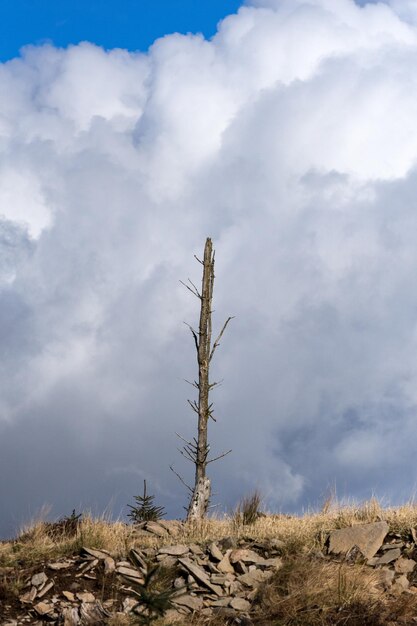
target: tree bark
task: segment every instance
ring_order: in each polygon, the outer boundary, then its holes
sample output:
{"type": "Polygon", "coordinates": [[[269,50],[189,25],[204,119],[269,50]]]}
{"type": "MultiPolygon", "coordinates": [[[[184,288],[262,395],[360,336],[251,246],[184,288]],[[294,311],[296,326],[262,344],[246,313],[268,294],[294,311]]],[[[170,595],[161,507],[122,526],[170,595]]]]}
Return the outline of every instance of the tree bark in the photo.
{"type": "Polygon", "coordinates": [[[203,519],[206,515],[211,493],[211,483],[209,478],[206,475],[204,478],[200,478],[195,487],[189,505],[187,517],[187,521],[203,519]]]}
{"type": "Polygon", "coordinates": [[[210,389],[209,376],[209,369],[211,350],[212,320],[211,322],[214,276],[214,255],[211,238],[206,238],[203,261],[203,270],[199,327],[197,353],[199,375],[198,386],[198,430],[195,479],[194,491],[190,501],[187,518],[188,520],[204,517],[207,511],[211,490],[210,480],[206,476],[206,471],[208,451],[207,435],[208,427],[208,420],[210,415],[209,394],[210,389]]]}
{"type": "Polygon", "coordinates": [[[188,382],[198,390],[198,400],[188,400],[189,404],[198,416],[198,430],[197,437],[189,441],[176,432],[176,434],[185,444],[180,452],[183,456],[195,465],[195,479],[193,488],[187,484],[171,465],[171,469],[190,492],[191,496],[187,512],[187,521],[196,520],[204,518],[207,512],[211,493],[211,486],[210,481],[206,474],[207,465],[222,458],[231,452],[230,450],[208,460],[209,447],[208,442],[208,421],[211,417],[214,421],[212,405],[209,401],[210,392],[218,383],[210,383],[209,376],[210,363],[226,328],[232,317],[228,317],[212,346],[212,304],[214,281],[214,253],[211,238],[206,238],[203,261],[197,259],[203,266],[202,286],[201,293],[192,281],[188,279],[189,285],[180,281],[200,302],[200,316],[198,333],[191,325],[187,324],[193,336],[197,353],[198,371],[198,381],[188,382]]]}

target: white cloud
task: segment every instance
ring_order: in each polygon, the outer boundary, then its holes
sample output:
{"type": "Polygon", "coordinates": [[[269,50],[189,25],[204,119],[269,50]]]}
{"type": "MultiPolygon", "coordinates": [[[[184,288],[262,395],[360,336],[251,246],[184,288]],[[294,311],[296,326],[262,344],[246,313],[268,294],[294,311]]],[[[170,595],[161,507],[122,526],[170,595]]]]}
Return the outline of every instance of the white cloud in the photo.
{"type": "Polygon", "coordinates": [[[36,239],[44,229],[48,227],[51,221],[51,215],[42,195],[41,186],[37,178],[29,171],[21,171],[15,166],[11,166],[5,163],[0,175],[0,205],[3,219],[9,220],[14,222],[18,225],[27,226],[29,234],[36,239]]]}
{"type": "Polygon", "coordinates": [[[182,322],[196,320],[197,304],[177,280],[200,277],[192,254],[200,254],[206,235],[213,236],[217,250],[216,323],[229,314],[237,315],[219,349],[214,375],[226,381],[216,394],[219,422],[211,426],[213,450],[235,450],[213,469],[218,498],[228,506],[255,485],[265,489],[268,502],[279,508],[315,502],[328,484],[339,483],[348,495],[365,496],[377,489],[395,496],[415,483],[412,461],[417,397],[416,341],[417,198],[417,34],[410,2],[358,6],[350,0],[261,0],[248,3],[221,23],[215,38],[173,35],[156,41],[147,55],[117,50],[106,52],[88,42],[63,50],[28,47],[20,58],[0,66],[0,336],[3,358],[0,368],[0,472],[15,475],[15,516],[27,501],[32,508],[47,501],[63,509],[71,498],[87,503],[128,502],[138,476],[149,476],[166,497],[171,514],[179,514],[180,488],[167,468],[176,458],[175,430],[191,437],[196,427],[186,408],[187,387],[181,381],[194,375],[193,345],[182,322]],[[49,468],[57,447],[62,458],[52,478],[49,468]],[[65,500],[60,494],[63,483],[71,484],[65,500]],[[32,481],[42,485],[35,498],[32,481]]]}

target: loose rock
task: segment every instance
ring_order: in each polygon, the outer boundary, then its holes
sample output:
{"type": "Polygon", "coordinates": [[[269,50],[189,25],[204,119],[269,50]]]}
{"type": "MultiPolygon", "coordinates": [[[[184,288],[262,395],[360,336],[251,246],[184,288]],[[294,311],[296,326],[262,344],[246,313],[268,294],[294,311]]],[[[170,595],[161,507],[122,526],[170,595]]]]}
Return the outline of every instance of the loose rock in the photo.
{"type": "Polygon", "coordinates": [[[34,609],[38,614],[42,616],[52,612],[53,610],[53,606],[44,602],[40,602],[35,605],[34,604],[34,609]]]}
{"type": "Polygon", "coordinates": [[[238,549],[232,551],[229,558],[231,563],[234,564],[238,562],[242,562],[245,564],[260,564],[265,562],[265,559],[252,550],[246,549],[238,549]]]}
{"type": "Polygon", "coordinates": [[[221,588],[215,585],[212,585],[210,581],[208,576],[203,569],[194,564],[190,559],[184,558],[180,558],[179,561],[192,575],[198,582],[200,582],[216,594],[216,595],[221,596],[223,595],[221,588]]]}
{"type": "Polygon", "coordinates": [[[220,549],[219,548],[216,543],[213,542],[208,548],[208,551],[211,557],[216,561],[220,562],[222,561],[224,556],[220,549]]]}
{"type": "Polygon", "coordinates": [[[181,545],[179,544],[177,545],[167,546],[160,549],[159,550],[158,554],[174,556],[182,556],[188,553],[189,551],[189,547],[185,545],[181,545]]]}
{"type": "Polygon", "coordinates": [[[401,557],[395,562],[395,570],[397,573],[404,574],[411,573],[415,569],[416,563],[417,562],[412,559],[407,558],[401,557]]]}
{"type": "Polygon", "coordinates": [[[203,602],[202,598],[194,596],[188,595],[183,595],[174,599],[173,602],[176,605],[180,606],[184,606],[194,611],[199,610],[203,608],[203,602]]]}
{"type": "Polygon", "coordinates": [[[234,573],[234,569],[231,563],[230,562],[230,558],[229,558],[231,551],[232,550],[228,550],[222,560],[217,564],[217,568],[220,572],[227,573],[234,573]]]}
{"type": "Polygon", "coordinates": [[[232,608],[238,611],[248,611],[250,608],[250,602],[249,602],[243,598],[234,598],[230,603],[231,608],[232,608]]]}
{"type": "Polygon", "coordinates": [[[77,593],[76,596],[78,599],[84,603],[95,602],[95,598],[93,594],[88,592],[83,592],[85,593],[77,593]]]}
{"type": "Polygon", "coordinates": [[[45,584],[48,579],[48,578],[44,572],[36,574],[31,578],[31,584],[36,587],[40,587],[44,584],[45,584]]]}
{"type": "Polygon", "coordinates": [[[383,555],[376,561],[376,565],[383,565],[388,564],[400,558],[401,554],[401,550],[397,548],[391,550],[385,551],[383,555]]]}
{"type": "Polygon", "coordinates": [[[329,553],[337,554],[346,553],[356,545],[368,559],[373,557],[383,544],[384,539],[388,532],[389,528],[387,523],[383,521],[374,523],[358,525],[352,527],[335,530],[330,533],[329,540],[329,553]]]}

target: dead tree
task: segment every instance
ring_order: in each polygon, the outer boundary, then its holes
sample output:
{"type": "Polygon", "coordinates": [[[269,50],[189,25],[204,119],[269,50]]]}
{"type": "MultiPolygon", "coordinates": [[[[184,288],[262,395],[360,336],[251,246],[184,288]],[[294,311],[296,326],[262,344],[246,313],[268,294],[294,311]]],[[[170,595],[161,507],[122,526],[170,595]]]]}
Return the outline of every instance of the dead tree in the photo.
{"type": "Polygon", "coordinates": [[[187,400],[191,407],[198,416],[198,429],[197,438],[193,438],[193,441],[188,441],[178,435],[186,443],[180,453],[195,465],[195,480],[193,488],[186,484],[181,477],[173,470],[189,490],[191,495],[187,515],[187,521],[204,518],[207,512],[211,491],[211,483],[206,474],[207,465],[225,456],[230,450],[214,458],[209,459],[210,447],[208,443],[208,423],[210,418],[216,421],[213,415],[213,405],[210,401],[210,392],[219,383],[210,381],[209,375],[211,361],[226,328],[232,317],[228,317],[214,343],[212,345],[212,305],[214,281],[214,264],[215,256],[211,239],[207,237],[205,245],[203,261],[195,257],[203,267],[201,294],[190,279],[188,285],[182,282],[200,301],[200,319],[198,332],[188,324],[193,337],[197,353],[198,371],[198,379],[191,383],[198,391],[198,400],[187,400]]]}

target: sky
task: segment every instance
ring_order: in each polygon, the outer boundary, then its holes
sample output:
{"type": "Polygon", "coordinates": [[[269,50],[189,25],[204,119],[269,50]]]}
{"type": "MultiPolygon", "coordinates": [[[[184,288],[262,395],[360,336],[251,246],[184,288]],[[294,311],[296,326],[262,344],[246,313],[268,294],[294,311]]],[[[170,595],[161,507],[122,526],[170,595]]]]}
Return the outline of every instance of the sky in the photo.
{"type": "Polygon", "coordinates": [[[241,6],[233,3],[125,2],[80,3],[0,0],[2,34],[0,43],[0,538],[14,535],[22,525],[48,511],[51,520],[78,510],[124,518],[144,481],[170,517],[183,516],[188,494],[169,468],[170,464],[191,483],[194,469],[179,455],[177,433],[188,439],[196,435],[194,415],[186,403],[194,391],[183,381],[197,376],[193,339],[184,323],[198,324],[198,302],[179,282],[202,280],[198,262],[208,235],[217,249],[213,323],[216,329],[234,315],[213,361],[212,379],[224,381],[213,395],[217,421],[210,423],[209,437],[214,456],[232,447],[233,453],[209,467],[218,514],[231,511],[240,498],[259,488],[267,511],[292,512],[318,507],[333,489],[341,500],[377,497],[394,505],[414,497],[417,481],[415,450],[417,438],[417,245],[417,9],[414,0],[358,4],[351,0],[249,0],[241,6]]]}
{"type": "Polygon", "coordinates": [[[141,50],[146,51],[155,39],[174,32],[187,33],[201,33],[208,38],[214,36],[218,21],[238,9],[241,3],[239,0],[204,0],[197,2],[193,0],[117,0],[46,0],[0,0],[0,60],[5,61],[17,56],[21,48],[28,44],[39,45],[50,43],[58,47],[64,47],[84,41],[89,41],[106,49],[121,48],[133,51],[141,50]]]}

